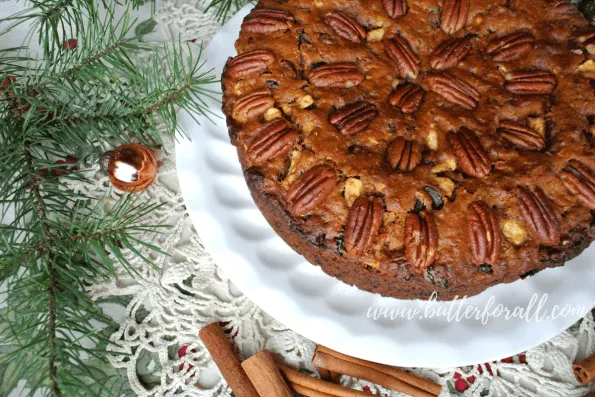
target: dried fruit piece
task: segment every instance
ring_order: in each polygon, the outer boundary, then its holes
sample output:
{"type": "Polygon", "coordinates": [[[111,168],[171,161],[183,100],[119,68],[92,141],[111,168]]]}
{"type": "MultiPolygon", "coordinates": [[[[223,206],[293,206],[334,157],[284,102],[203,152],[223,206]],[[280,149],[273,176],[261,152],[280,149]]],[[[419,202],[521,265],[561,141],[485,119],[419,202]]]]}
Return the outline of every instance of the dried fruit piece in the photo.
{"type": "Polygon", "coordinates": [[[498,133],[505,139],[520,149],[537,151],[543,149],[545,146],[545,137],[531,128],[515,122],[509,121],[501,121],[497,130],[498,133]]]}
{"type": "Polygon", "coordinates": [[[550,245],[554,245],[558,243],[560,236],[559,222],[552,208],[549,200],[543,191],[539,186],[532,191],[526,188],[520,188],[518,196],[518,204],[521,215],[524,221],[541,240],[545,244],[550,245]]]}
{"type": "Polygon", "coordinates": [[[441,16],[441,29],[448,34],[452,34],[463,28],[467,22],[470,8],[470,0],[444,0],[443,2],[441,16]]]}
{"type": "Polygon", "coordinates": [[[228,62],[226,70],[227,74],[233,78],[242,78],[247,76],[265,71],[273,62],[275,58],[274,54],[270,51],[266,50],[255,50],[253,51],[246,52],[235,57],[228,62]]]}
{"type": "Polygon", "coordinates": [[[400,76],[404,78],[416,78],[419,73],[419,68],[420,60],[406,40],[402,37],[397,35],[391,39],[385,41],[384,49],[387,56],[395,62],[400,76]]]}
{"type": "Polygon", "coordinates": [[[425,91],[419,86],[408,82],[397,87],[389,97],[390,104],[400,109],[404,114],[411,114],[416,112],[421,104],[425,95],[425,91]]]}
{"type": "Polygon", "coordinates": [[[507,62],[516,60],[530,53],[534,49],[535,43],[535,38],[532,34],[525,32],[517,32],[492,40],[487,48],[487,52],[495,62],[507,62]]]}
{"type": "Polygon", "coordinates": [[[417,142],[407,140],[401,137],[398,137],[389,144],[386,154],[386,158],[393,170],[406,172],[411,171],[421,163],[422,157],[422,146],[417,142]]]}
{"type": "Polygon", "coordinates": [[[394,19],[398,17],[402,16],[406,14],[408,9],[407,4],[407,0],[383,0],[382,2],[385,9],[389,17],[394,19]]]}
{"type": "Polygon", "coordinates": [[[299,214],[305,214],[316,207],[324,201],[327,196],[331,193],[337,183],[336,176],[336,171],[330,165],[322,164],[311,168],[299,177],[293,184],[287,193],[287,200],[291,203],[293,211],[299,214]]]}
{"type": "Polygon", "coordinates": [[[311,71],[309,77],[310,83],[317,87],[342,88],[348,88],[359,85],[364,79],[364,74],[359,71],[356,64],[349,62],[337,62],[320,66],[311,71]]]}
{"type": "Polygon", "coordinates": [[[238,98],[234,105],[232,117],[239,122],[244,123],[249,120],[264,114],[265,111],[274,106],[275,102],[268,90],[264,89],[254,90],[253,92],[242,97],[238,98]]]}
{"type": "Polygon", "coordinates": [[[497,215],[484,201],[479,201],[471,204],[468,209],[467,216],[467,223],[473,256],[476,264],[497,264],[500,258],[502,238],[497,215]]]}
{"type": "Polygon", "coordinates": [[[450,131],[447,136],[447,139],[453,152],[457,159],[457,164],[462,171],[469,175],[477,177],[483,177],[489,174],[491,170],[491,164],[488,156],[475,133],[466,127],[463,127],[457,132],[450,131]]]}
{"type": "Polygon", "coordinates": [[[435,210],[441,210],[444,206],[444,201],[441,194],[435,189],[431,186],[426,185],[423,189],[430,198],[432,202],[432,209],[435,210]]]}
{"type": "Polygon", "coordinates": [[[480,93],[472,85],[449,74],[445,73],[441,74],[428,76],[429,85],[431,90],[437,93],[450,102],[461,106],[468,110],[473,110],[478,106],[480,98],[480,93]]]}
{"type": "Polygon", "coordinates": [[[557,85],[557,79],[555,75],[546,71],[527,71],[525,72],[513,72],[506,75],[506,82],[504,85],[505,89],[515,94],[522,95],[527,95],[550,94],[554,91],[557,85]]]}
{"type": "Polygon", "coordinates": [[[359,256],[363,254],[376,236],[382,223],[384,211],[383,205],[379,199],[371,196],[367,197],[359,196],[350,208],[345,229],[345,238],[344,242],[347,252],[353,255],[359,256]]]}
{"type": "Polygon", "coordinates": [[[370,103],[362,101],[347,105],[339,109],[335,110],[330,114],[329,121],[332,124],[344,135],[351,135],[359,132],[365,129],[376,117],[378,113],[376,106],[370,103]]]}
{"type": "Polygon", "coordinates": [[[442,42],[433,52],[430,57],[430,64],[433,69],[438,70],[442,70],[455,67],[468,55],[471,49],[471,41],[467,38],[451,38],[442,42]]]}
{"type": "Polygon", "coordinates": [[[326,15],[325,21],[337,34],[347,40],[354,42],[361,42],[366,36],[366,30],[356,21],[342,12],[340,11],[333,11],[326,15]]]}
{"type": "Polygon", "coordinates": [[[297,142],[298,138],[298,133],[293,129],[289,128],[285,120],[280,120],[271,123],[264,127],[260,135],[252,141],[250,145],[247,149],[247,153],[251,160],[256,163],[263,163],[267,161],[289,152],[297,142]]]}
{"type": "Polygon", "coordinates": [[[564,184],[570,192],[578,196],[580,201],[591,210],[595,210],[595,174],[587,166],[576,160],[571,160],[561,172],[560,176],[564,184]]]}
{"type": "Polygon", "coordinates": [[[438,234],[434,218],[430,213],[408,213],[405,224],[405,254],[409,262],[416,270],[421,271],[432,265],[435,260],[438,243],[438,234]]]}
{"type": "Polygon", "coordinates": [[[288,12],[269,9],[254,9],[251,13],[246,16],[242,24],[241,30],[244,31],[256,33],[270,33],[290,29],[293,18],[288,12]]]}
{"type": "Polygon", "coordinates": [[[595,31],[591,31],[591,32],[584,33],[578,36],[578,41],[584,46],[588,53],[593,54],[595,54],[595,31]]]}

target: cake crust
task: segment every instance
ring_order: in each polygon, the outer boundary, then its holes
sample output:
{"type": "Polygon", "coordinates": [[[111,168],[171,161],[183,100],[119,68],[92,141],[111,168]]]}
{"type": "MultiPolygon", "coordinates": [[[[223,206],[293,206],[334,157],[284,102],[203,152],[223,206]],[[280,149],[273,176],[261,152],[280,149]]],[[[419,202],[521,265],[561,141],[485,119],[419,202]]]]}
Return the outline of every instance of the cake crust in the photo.
{"type": "Polygon", "coordinates": [[[595,113],[594,72],[589,69],[594,57],[587,42],[593,30],[579,13],[563,1],[458,0],[403,2],[350,0],[309,2],[261,0],[244,21],[236,46],[239,55],[229,60],[222,76],[223,102],[231,141],[236,147],[253,199],[273,228],[292,248],[328,274],[361,289],[401,299],[426,299],[436,290],[439,300],[478,294],[493,285],[515,281],[549,267],[561,266],[589,246],[595,232],[595,163],[593,139],[595,113]]]}

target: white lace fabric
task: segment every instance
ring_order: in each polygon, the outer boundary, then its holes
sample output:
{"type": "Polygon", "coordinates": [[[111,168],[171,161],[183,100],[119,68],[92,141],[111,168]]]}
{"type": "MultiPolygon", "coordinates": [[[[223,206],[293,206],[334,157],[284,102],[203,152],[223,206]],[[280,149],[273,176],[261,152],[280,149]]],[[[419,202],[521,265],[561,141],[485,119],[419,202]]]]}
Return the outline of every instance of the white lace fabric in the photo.
{"type": "MultiPolygon", "coordinates": [[[[157,181],[141,196],[152,202],[165,204],[151,215],[150,224],[168,225],[160,234],[147,234],[141,237],[159,247],[169,255],[150,254],[159,270],[148,267],[136,259],[130,259],[139,268],[139,274],[132,277],[122,269],[115,279],[92,286],[89,292],[94,299],[113,297],[126,298],[127,306],[117,319],[121,325],[111,338],[126,355],[111,358],[112,365],[125,371],[132,389],[138,396],[231,396],[232,392],[221,377],[209,354],[198,337],[199,328],[218,320],[230,334],[243,357],[248,357],[263,349],[271,350],[284,358],[286,364],[315,371],[310,362],[316,344],[295,333],[266,314],[241,293],[217,267],[201,243],[199,235],[186,212],[176,175],[174,143],[169,139],[158,154],[161,164],[157,181]]],[[[595,323],[592,314],[588,314],[579,327],[564,332],[548,342],[528,351],[526,355],[488,364],[483,363],[467,368],[429,369],[410,369],[416,373],[444,385],[440,397],[456,396],[583,397],[595,388],[579,386],[572,373],[572,363],[595,352],[595,323]]],[[[167,36],[206,43],[220,27],[213,15],[203,13],[205,6],[201,0],[166,0],[158,4],[156,15],[158,26],[167,36]]],[[[397,393],[344,376],[342,381],[345,385],[383,396],[403,396],[397,393]]],[[[78,187],[87,194],[102,196],[109,185],[108,177],[97,170],[97,183],[78,187]]]]}

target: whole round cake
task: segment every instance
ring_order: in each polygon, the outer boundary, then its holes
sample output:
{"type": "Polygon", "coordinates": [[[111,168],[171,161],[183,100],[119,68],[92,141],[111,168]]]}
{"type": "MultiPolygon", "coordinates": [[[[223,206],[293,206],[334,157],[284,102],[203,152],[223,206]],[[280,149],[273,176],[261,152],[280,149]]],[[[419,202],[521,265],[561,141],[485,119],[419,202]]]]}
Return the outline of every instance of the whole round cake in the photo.
{"type": "Polygon", "coordinates": [[[427,298],[436,290],[440,300],[478,293],[491,286],[527,277],[542,269],[561,265],[584,250],[595,237],[595,32],[571,2],[536,0],[261,0],[244,20],[236,47],[239,55],[228,60],[222,77],[223,103],[232,144],[236,146],[252,196],[272,227],[291,247],[332,276],[368,291],[404,299],[427,298]]]}

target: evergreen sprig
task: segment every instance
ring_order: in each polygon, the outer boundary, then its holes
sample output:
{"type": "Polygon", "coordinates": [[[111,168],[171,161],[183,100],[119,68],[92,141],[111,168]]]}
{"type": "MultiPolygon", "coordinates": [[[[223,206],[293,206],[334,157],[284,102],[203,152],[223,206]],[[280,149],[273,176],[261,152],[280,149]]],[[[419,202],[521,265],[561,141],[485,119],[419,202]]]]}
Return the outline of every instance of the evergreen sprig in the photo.
{"type": "Polygon", "coordinates": [[[93,183],[85,169],[97,162],[103,153],[116,145],[136,141],[152,146],[160,145],[163,134],[173,136],[176,132],[178,106],[198,114],[208,114],[204,99],[214,94],[204,87],[216,80],[210,71],[205,70],[200,51],[193,51],[180,41],[160,46],[147,44],[138,33],[138,22],[131,18],[128,7],[117,19],[115,2],[98,2],[91,0],[30,0],[28,10],[8,18],[12,25],[31,23],[32,31],[21,48],[0,48],[0,213],[2,222],[0,229],[0,373],[5,374],[0,393],[9,391],[20,380],[26,380],[29,392],[57,396],[113,395],[116,373],[106,372],[90,362],[108,364],[107,357],[116,350],[100,325],[109,326],[113,323],[85,293],[91,284],[115,276],[118,265],[133,274],[137,271],[130,260],[137,256],[152,266],[146,252],[159,250],[142,240],[142,234],[159,232],[159,227],[147,225],[147,216],[157,207],[146,203],[141,194],[124,194],[116,201],[86,196],[73,188],[73,183],[93,183]],[[35,39],[41,44],[42,53],[36,58],[26,51],[27,40],[35,39]]]}

